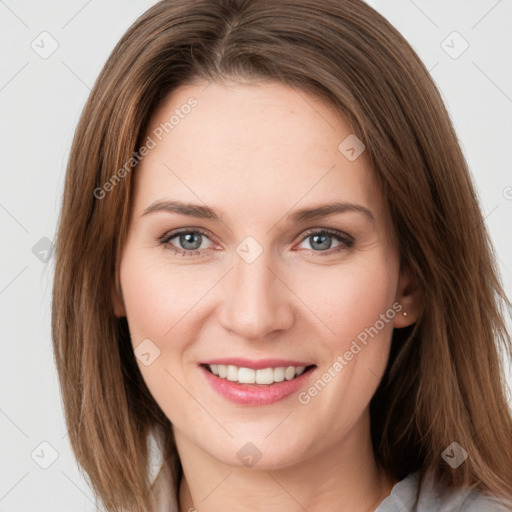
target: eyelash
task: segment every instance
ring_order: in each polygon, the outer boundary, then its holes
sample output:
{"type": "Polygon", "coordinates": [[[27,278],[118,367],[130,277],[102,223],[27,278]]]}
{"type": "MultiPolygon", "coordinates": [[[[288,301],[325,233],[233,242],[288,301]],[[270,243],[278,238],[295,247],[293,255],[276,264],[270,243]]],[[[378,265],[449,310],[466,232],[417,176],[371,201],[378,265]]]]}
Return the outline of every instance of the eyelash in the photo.
{"type": "MultiPolygon", "coordinates": [[[[306,250],[311,254],[315,256],[328,256],[343,251],[350,250],[356,241],[348,235],[339,231],[325,228],[321,229],[314,228],[306,231],[299,244],[303,243],[306,239],[315,234],[327,234],[341,242],[340,246],[330,250],[322,251],[306,250]]],[[[169,244],[172,239],[184,233],[190,234],[194,234],[198,233],[209,238],[209,234],[205,231],[199,228],[189,229],[168,232],[156,240],[166,249],[173,250],[175,255],[180,254],[187,257],[197,256],[201,256],[202,250],[187,250],[178,248],[169,244]]]]}

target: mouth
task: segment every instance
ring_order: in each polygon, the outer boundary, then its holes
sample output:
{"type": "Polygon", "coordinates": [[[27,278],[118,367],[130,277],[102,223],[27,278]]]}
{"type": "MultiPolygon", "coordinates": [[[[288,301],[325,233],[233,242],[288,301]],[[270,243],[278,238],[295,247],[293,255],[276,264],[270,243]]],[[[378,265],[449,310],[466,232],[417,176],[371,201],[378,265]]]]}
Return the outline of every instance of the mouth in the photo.
{"type": "Polygon", "coordinates": [[[257,363],[242,363],[246,366],[240,366],[232,364],[224,364],[217,362],[203,363],[199,364],[199,368],[213,390],[226,400],[239,405],[254,406],[269,405],[284,399],[297,392],[313,377],[317,368],[316,364],[291,364],[280,366],[261,361],[257,363]],[[249,365],[259,367],[249,369],[249,365]]]}
{"type": "Polygon", "coordinates": [[[316,367],[314,364],[297,366],[291,365],[287,366],[269,367],[255,369],[242,366],[219,364],[201,364],[208,372],[222,379],[244,385],[270,386],[281,382],[293,380],[306,373],[316,367]]]}

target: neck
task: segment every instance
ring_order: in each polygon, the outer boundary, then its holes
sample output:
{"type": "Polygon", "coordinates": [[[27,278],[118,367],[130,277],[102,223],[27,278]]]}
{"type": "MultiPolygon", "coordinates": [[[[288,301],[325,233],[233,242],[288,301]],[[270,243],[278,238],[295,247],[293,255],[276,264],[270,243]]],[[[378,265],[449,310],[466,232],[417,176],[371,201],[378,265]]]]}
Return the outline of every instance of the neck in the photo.
{"type": "Polygon", "coordinates": [[[268,512],[287,510],[306,510],[316,512],[335,509],[341,512],[374,512],[380,503],[391,491],[394,482],[378,469],[372,452],[368,415],[364,415],[361,420],[343,440],[310,457],[299,460],[291,466],[273,469],[242,468],[225,464],[214,458],[194,444],[179,431],[175,429],[175,438],[183,469],[183,476],[179,491],[179,512],[187,512],[194,509],[203,512],[219,512],[232,509],[242,512],[260,510],[268,512]]]}

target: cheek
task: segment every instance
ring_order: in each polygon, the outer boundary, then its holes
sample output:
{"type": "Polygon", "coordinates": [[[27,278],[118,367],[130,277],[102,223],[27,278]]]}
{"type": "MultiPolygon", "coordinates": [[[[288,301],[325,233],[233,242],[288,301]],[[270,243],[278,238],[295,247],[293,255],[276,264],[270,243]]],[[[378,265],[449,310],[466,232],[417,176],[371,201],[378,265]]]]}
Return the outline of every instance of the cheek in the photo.
{"type": "MultiPolygon", "coordinates": [[[[330,345],[331,350],[341,350],[367,328],[373,326],[386,311],[390,309],[395,299],[398,274],[398,265],[384,257],[383,253],[367,258],[360,258],[346,265],[307,272],[302,272],[300,282],[296,281],[295,289],[314,313],[325,325],[325,342],[330,345]]],[[[386,322],[385,327],[379,330],[390,332],[392,328],[392,322],[386,322]]]]}
{"type": "Polygon", "coordinates": [[[165,258],[150,256],[127,251],[127,256],[123,261],[120,271],[121,286],[123,293],[123,297],[133,343],[139,339],[150,338],[158,345],[163,344],[166,339],[173,338],[172,333],[186,325],[189,320],[188,313],[193,307],[201,298],[205,285],[204,279],[200,280],[193,272],[187,272],[186,266],[174,267],[166,265],[165,258]]]}
{"type": "Polygon", "coordinates": [[[176,358],[181,358],[190,337],[185,332],[190,326],[194,311],[192,307],[199,299],[197,290],[203,290],[202,285],[187,279],[187,273],[184,266],[172,273],[161,257],[158,259],[128,247],[120,269],[120,280],[132,345],[135,351],[136,361],[143,378],[153,397],[167,416],[174,420],[173,413],[186,407],[187,397],[178,383],[184,381],[181,365],[176,363],[176,358]],[[150,365],[140,354],[150,353],[150,365]],[[173,397],[171,402],[169,396],[173,397]]]}
{"type": "Polygon", "coordinates": [[[387,364],[393,328],[393,319],[396,313],[392,306],[395,302],[398,273],[398,264],[381,255],[340,268],[330,280],[316,281],[318,286],[312,286],[301,293],[309,292],[308,303],[317,315],[333,332],[324,329],[326,335],[322,337],[322,367],[317,379],[299,395],[299,403],[303,404],[310,416],[325,419],[318,427],[320,435],[324,440],[331,440],[343,435],[352,428],[354,423],[367,407],[376,390],[387,364]]]}

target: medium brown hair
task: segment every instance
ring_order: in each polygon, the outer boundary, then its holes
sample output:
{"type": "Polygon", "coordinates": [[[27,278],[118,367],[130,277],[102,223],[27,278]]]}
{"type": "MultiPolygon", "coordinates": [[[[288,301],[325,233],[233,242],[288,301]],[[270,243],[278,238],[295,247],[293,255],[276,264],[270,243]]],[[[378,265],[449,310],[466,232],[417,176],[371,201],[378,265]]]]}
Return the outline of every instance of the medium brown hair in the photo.
{"type": "Polygon", "coordinates": [[[173,441],[171,425],[147,389],[135,360],[126,319],[114,316],[112,296],[118,292],[117,272],[130,218],[134,172],[128,171],[100,200],[96,192],[135,155],[147,131],[149,119],[164,97],[178,87],[201,79],[221,83],[226,80],[273,80],[321,98],[349,122],[353,131],[363,142],[396,231],[402,265],[412,271],[423,296],[420,316],[412,327],[394,331],[388,367],[370,405],[372,442],[377,463],[397,481],[414,470],[433,470],[437,483],[453,488],[468,485],[497,497],[512,499],[512,421],[505,394],[506,382],[499,351],[512,358],[512,346],[502,318],[507,300],[500,285],[495,260],[465,160],[439,93],[422,62],[401,35],[378,13],[360,0],[246,0],[177,0],[160,2],[143,14],[129,29],[112,52],[93,89],[78,124],[69,159],[57,241],[52,320],[54,348],[71,445],[94,490],[109,511],[150,509],[147,436],[154,429],[164,433],[166,459],[175,466],[178,486],[181,468],[173,441]],[[440,455],[455,440],[470,454],[467,460],[455,470],[448,466],[440,455]]]}

